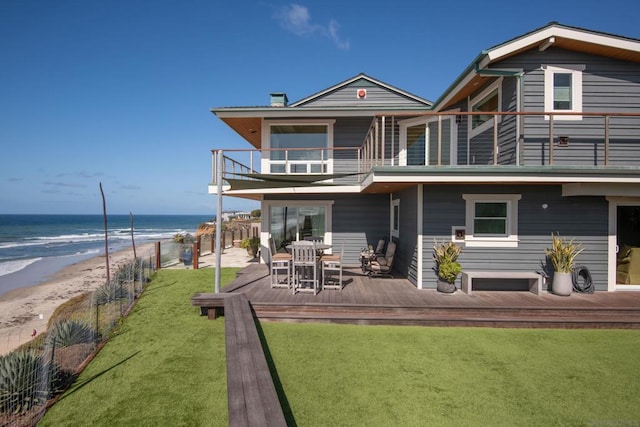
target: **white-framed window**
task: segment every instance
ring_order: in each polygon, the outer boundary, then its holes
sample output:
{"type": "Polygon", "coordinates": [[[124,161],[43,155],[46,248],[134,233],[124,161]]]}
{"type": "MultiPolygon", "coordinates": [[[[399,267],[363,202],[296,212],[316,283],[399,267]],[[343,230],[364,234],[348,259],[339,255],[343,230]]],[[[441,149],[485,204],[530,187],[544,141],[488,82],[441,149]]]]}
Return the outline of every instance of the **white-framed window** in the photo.
{"type": "MultiPolygon", "coordinates": [[[[502,111],[502,82],[503,78],[499,78],[494,82],[469,101],[468,109],[472,112],[488,113],[485,114],[472,115],[469,121],[469,136],[473,137],[490,129],[495,125],[495,115],[490,113],[502,111]]],[[[501,116],[497,116],[498,124],[501,120],[501,116]]]]}
{"type": "Polygon", "coordinates": [[[521,198],[521,194],[463,194],[463,198],[466,202],[465,245],[473,247],[518,247],[518,202],[521,198]]]}
{"type": "Polygon", "coordinates": [[[391,205],[391,235],[394,237],[399,238],[400,213],[400,199],[393,199],[391,205]]]}
{"type": "Polygon", "coordinates": [[[455,117],[459,109],[451,110],[452,115],[447,115],[428,117],[421,117],[403,120],[399,122],[400,149],[399,154],[399,165],[403,166],[412,165],[438,165],[438,144],[440,144],[440,164],[445,165],[457,165],[457,141],[458,135],[455,117]]]}
{"type": "Polygon", "coordinates": [[[270,149],[263,151],[263,159],[262,170],[275,174],[329,174],[333,172],[333,127],[336,120],[265,120],[263,125],[262,134],[263,147],[270,149]]]}
{"type": "MultiPolygon", "coordinates": [[[[543,67],[544,71],[544,110],[547,112],[582,112],[582,73],[585,68],[585,65],[575,65],[553,66],[548,65],[543,67]]],[[[582,116],[578,115],[553,115],[554,120],[582,120],[582,116]]],[[[545,120],[549,120],[549,116],[545,116],[545,120]]]]}

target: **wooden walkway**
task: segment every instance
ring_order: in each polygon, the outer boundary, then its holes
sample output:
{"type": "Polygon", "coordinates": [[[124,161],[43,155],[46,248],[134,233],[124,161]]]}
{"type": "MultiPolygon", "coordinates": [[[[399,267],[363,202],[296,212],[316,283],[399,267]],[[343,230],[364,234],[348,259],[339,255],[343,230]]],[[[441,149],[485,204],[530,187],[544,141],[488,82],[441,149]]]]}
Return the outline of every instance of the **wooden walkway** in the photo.
{"type": "Polygon", "coordinates": [[[441,294],[434,290],[419,290],[406,279],[372,279],[361,274],[358,269],[349,269],[344,272],[345,286],[343,290],[323,290],[316,295],[299,293],[295,295],[288,289],[271,289],[267,266],[256,264],[245,268],[224,292],[244,293],[251,304],[257,318],[261,320],[284,321],[301,321],[364,324],[390,324],[436,326],[538,327],[565,328],[640,328],[640,292],[597,292],[593,294],[574,293],[568,297],[557,296],[545,290],[539,295],[524,291],[474,291],[471,296],[459,291],[452,294],[441,294]]]}

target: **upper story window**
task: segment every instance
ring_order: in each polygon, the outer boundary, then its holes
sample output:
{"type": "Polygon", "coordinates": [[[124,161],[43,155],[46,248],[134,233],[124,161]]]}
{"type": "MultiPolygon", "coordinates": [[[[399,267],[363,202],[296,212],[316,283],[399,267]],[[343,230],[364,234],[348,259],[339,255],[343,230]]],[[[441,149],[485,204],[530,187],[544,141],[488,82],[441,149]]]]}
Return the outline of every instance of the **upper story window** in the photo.
{"type": "Polygon", "coordinates": [[[454,114],[460,110],[455,110],[449,115],[413,118],[400,121],[399,126],[400,145],[399,160],[399,165],[403,166],[410,165],[445,165],[456,164],[456,156],[457,126],[454,114]]]}
{"type": "MultiPolygon", "coordinates": [[[[488,113],[484,114],[472,115],[470,122],[470,136],[473,137],[493,127],[496,116],[492,113],[501,111],[502,81],[502,77],[490,85],[475,97],[470,100],[469,105],[469,111],[473,112],[488,113]]],[[[497,116],[499,123],[502,116],[497,116]]]]}
{"type": "Polygon", "coordinates": [[[331,161],[332,156],[330,149],[333,145],[333,121],[326,121],[285,122],[275,121],[267,123],[263,131],[263,141],[268,139],[268,146],[271,150],[265,153],[263,159],[267,161],[267,168],[263,168],[271,173],[306,174],[331,173],[332,168],[331,161]]]}
{"type": "Polygon", "coordinates": [[[464,194],[463,198],[466,202],[465,244],[469,246],[486,247],[518,247],[518,205],[521,195],[517,194],[464,194]]]}
{"type": "MultiPolygon", "coordinates": [[[[548,112],[582,112],[582,72],[585,68],[584,65],[570,65],[565,66],[544,66],[544,110],[548,112]]],[[[554,120],[581,120],[583,116],[577,115],[554,115],[554,120]]],[[[547,121],[549,116],[544,116],[547,121]]]]}

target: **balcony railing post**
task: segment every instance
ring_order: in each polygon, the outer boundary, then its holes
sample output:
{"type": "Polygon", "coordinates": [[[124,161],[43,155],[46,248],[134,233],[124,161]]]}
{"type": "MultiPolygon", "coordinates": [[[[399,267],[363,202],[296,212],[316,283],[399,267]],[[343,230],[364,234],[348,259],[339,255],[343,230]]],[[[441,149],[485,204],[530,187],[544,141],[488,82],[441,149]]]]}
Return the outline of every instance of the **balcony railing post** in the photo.
{"type": "Polygon", "coordinates": [[[609,163],[609,127],[610,117],[609,115],[605,115],[605,144],[605,148],[604,163],[606,167],[609,163]]]}
{"type": "Polygon", "coordinates": [[[438,115],[438,128],[437,149],[437,165],[440,166],[442,165],[442,115],[438,115]]]}
{"type": "Polygon", "coordinates": [[[379,154],[379,124],[377,118],[375,121],[374,147],[374,164],[376,165],[378,164],[379,154]]]}
{"type": "Polygon", "coordinates": [[[554,119],[553,114],[550,114],[549,117],[549,165],[553,165],[554,135],[554,119]]]}
{"type": "Polygon", "coordinates": [[[494,157],[493,162],[494,166],[498,164],[498,151],[499,147],[498,140],[498,115],[494,115],[493,137],[493,141],[494,149],[493,147],[494,157]]]}
{"type": "Polygon", "coordinates": [[[381,122],[382,127],[381,136],[381,163],[384,167],[385,161],[385,156],[386,124],[386,117],[382,115],[381,122]]]}

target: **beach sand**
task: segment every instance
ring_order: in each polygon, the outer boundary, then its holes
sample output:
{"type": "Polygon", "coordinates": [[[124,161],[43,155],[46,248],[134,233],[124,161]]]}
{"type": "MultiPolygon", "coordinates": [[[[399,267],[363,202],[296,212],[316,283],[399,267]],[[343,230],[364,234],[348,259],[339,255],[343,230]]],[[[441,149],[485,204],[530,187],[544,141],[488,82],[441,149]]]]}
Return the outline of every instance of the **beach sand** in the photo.
{"type": "MultiPolygon", "coordinates": [[[[106,264],[102,255],[67,266],[52,276],[51,280],[34,286],[15,289],[0,296],[0,355],[5,354],[32,339],[32,331],[36,330],[38,334],[45,331],[49,319],[57,307],[72,298],[86,292],[92,291],[106,281],[106,264]]],[[[244,267],[255,261],[250,259],[245,249],[235,248],[229,248],[224,250],[221,263],[223,267],[244,267]]],[[[112,274],[120,265],[129,262],[133,259],[133,250],[129,248],[110,254],[110,270],[112,274]]],[[[145,244],[136,247],[137,256],[147,258],[153,254],[154,243],[145,244]]],[[[212,267],[215,263],[215,256],[211,254],[200,258],[200,268],[212,267]]],[[[179,265],[173,268],[184,268],[179,265]]]]}

